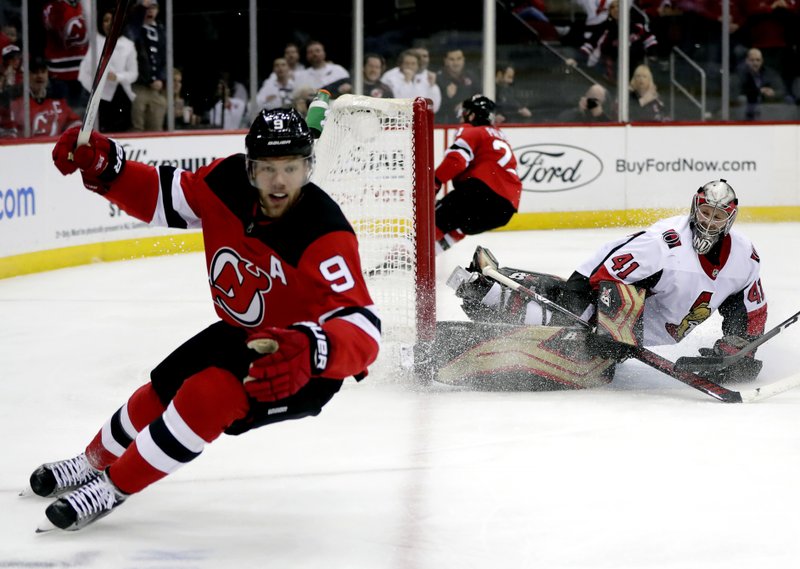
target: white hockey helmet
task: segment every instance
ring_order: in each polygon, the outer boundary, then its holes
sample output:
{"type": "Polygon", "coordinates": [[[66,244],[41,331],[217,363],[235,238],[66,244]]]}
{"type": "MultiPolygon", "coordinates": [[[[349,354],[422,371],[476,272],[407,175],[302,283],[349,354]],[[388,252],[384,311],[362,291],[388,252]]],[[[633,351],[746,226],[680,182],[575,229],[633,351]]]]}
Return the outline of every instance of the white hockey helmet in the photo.
{"type": "Polygon", "coordinates": [[[708,253],[718,240],[729,232],[738,212],[738,199],[732,187],[723,179],[719,179],[710,182],[699,188],[693,199],[690,214],[690,224],[693,236],[692,243],[696,252],[701,255],[708,253]]]}

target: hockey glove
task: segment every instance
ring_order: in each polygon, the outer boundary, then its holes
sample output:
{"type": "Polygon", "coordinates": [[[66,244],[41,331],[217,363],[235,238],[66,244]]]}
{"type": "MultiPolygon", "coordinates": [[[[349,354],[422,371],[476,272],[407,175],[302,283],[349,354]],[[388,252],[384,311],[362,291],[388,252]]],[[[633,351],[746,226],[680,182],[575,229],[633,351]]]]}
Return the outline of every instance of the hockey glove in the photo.
{"type": "Polygon", "coordinates": [[[287,329],[271,328],[254,334],[248,339],[247,346],[262,355],[251,363],[248,374],[244,381],[244,388],[251,397],[262,402],[271,402],[286,398],[296,393],[308,383],[311,377],[321,375],[326,368],[329,354],[329,345],[327,335],[317,324],[308,322],[294,324],[287,329]]]}
{"type": "Polygon", "coordinates": [[[80,168],[84,185],[87,189],[99,193],[105,193],[108,189],[108,184],[114,180],[120,173],[125,163],[125,153],[123,147],[113,140],[97,132],[92,132],[88,145],[76,146],[79,131],[79,127],[72,127],[61,135],[54,148],[52,154],[53,161],[60,172],[64,175],[68,175],[80,168]]]}
{"type": "MultiPolygon", "coordinates": [[[[762,361],[755,358],[752,353],[734,363],[721,369],[697,373],[707,379],[719,383],[734,381],[750,381],[755,379],[760,372],[763,365],[762,361]]],[[[716,341],[712,348],[700,348],[699,352],[703,357],[722,356],[734,355],[748,344],[750,340],[734,335],[726,335],[716,341]]]]}

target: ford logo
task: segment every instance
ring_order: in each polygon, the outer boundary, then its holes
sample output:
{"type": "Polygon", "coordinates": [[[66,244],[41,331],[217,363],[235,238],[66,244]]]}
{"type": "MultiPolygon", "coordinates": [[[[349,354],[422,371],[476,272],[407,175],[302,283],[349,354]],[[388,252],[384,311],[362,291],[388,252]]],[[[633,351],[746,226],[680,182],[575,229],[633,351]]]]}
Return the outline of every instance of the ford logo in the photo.
{"type": "Polygon", "coordinates": [[[574,189],[587,185],[599,177],[603,170],[603,164],[600,158],[592,152],[579,147],[561,144],[545,144],[528,145],[514,149],[518,164],[517,171],[522,182],[524,191],[533,192],[556,192],[574,189]]]}

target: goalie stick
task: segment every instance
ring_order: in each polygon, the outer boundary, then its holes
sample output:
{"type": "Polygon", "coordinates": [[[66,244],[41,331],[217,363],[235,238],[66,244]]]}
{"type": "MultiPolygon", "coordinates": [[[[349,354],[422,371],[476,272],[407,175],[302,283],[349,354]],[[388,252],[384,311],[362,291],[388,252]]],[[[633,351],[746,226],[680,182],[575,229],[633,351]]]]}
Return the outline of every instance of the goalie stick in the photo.
{"type": "Polygon", "coordinates": [[[758,347],[781,332],[781,331],[800,320],[800,310],[793,315],[767,332],[763,334],[746,345],[737,352],[733,354],[725,356],[684,356],[677,359],[675,363],[675,368],[682,371],[719,371],[737,362],[751,353],[758,347]]]}
{"type": "Polygon", "coordinates": [[[107,36],[99,59],[86,109],[84,115],[83,122],[77,138],[77,146],[83,146],[88,144],[95,122],[103,90],[107,77],[106,70],[112,55],[118,39],[121,34],[126,15],[133,0],[117,0],[115,5],[110,32],[107,36]]]}
{"type": "MultiPolygon", "coordinates": [[[[638,360],[687,385],[723,402],[732,403],[752,402],[765,399],[793,388],[800,386],[800,373],[758,388],[736,391],[726,388],[688,371],[677,370],[673,362],[645,348],[637,346],[632,350],[631,355],[638,360]]],[[[483,275],[527,296],[551,310],[566,316],[582,327],[594,331],[590,324],[566,309],[499,272],[497,260],[486,248],[478,247],[475,254],[475,259],[483,275]]]]}

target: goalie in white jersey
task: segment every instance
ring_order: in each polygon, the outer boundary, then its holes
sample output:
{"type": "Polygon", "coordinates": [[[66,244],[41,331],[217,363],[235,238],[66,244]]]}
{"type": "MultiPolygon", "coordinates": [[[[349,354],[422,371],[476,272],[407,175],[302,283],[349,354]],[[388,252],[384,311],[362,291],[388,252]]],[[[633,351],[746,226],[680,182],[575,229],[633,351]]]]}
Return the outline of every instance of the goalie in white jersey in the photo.
{"type": "MultiPolygon", "coordinates": [[[[738,200],[734,191],[724,179],[706,183],[695,194],[689,215],[677,216],[661,220],[644,230],[606,244],[581,264],[567,281],[554,276],[508,268],[500,270],[587,321],[596,322],[598,302],[602,313],[611,307],[622,331],[598,328],[600,343],[610,350],[610,356],[624,357],[624,345],[620,347],[619,339],[627,333],[633,344],[646,346],[678,343],[718,309],[722,317],[722,337],[710,348],[701,349],[702,355],[726,355],[736,352],[748,342],[763,333],[767,317],[767,304],[760,278],[760,260],[755,248],[748,238],[732,229],[738,210],[738,200]],[[619,302],[624,304],[625,313],[619,318],[619,302]],[[607,342],[609,336],[616,341],[607,342]]],[[[539,304],[479,275],[474,275],[457,289],[457,295],[464,298],[463,309],[475,320],[515,322],[533,325],[566,324],[563,316],[543,309],[539,304]]],[[[761,368],[761,362],[751,355],[735,365],[714,373],[708,378],[716,381],[754,379],[761,368]]]]}

